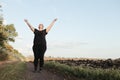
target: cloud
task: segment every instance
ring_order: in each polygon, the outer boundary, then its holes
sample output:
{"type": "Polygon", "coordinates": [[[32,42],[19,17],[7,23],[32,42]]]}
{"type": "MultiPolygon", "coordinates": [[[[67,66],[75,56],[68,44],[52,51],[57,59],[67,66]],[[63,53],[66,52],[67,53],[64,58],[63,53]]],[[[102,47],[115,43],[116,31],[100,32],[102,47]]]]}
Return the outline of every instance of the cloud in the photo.
{"type": "Polygon", "coordinates": [[[84,45],[88,45],[88,43],[86,42],[57,42],[53,41],[55,42],[51,42],[47,45],[51,48],[66,48],[64,49],[68,48],[66,49],[76,48],[84,45]]]}

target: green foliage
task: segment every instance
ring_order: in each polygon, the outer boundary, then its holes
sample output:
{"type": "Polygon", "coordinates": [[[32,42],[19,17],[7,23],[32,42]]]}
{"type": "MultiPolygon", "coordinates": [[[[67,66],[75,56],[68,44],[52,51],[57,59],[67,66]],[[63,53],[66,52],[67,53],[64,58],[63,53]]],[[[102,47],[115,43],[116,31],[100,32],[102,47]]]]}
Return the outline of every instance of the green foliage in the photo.
{"type": "Polygon", "coordinates": [[[4,21],[2,14],[2,5],[0,5],[0,60],[13,59],[13,58],[19,60],[23,59],[24,57],[16,50],[10,45],[9,44],[8,42],[11,41],[11,42],[15,42],[15,37],[18,35],[15,28],[13,24],[5,25],[3,23],[3,19],[4,21]]]}
{"type": "Polygon", "coordinates": [[[8,59],[8,55],[9,51],[13,52],[11,51],[15,49],[11,48],[13,47],[8,44],[9,41],[13,42],[16,40],[14,39],[17,35],[17,33],[15,29],[13,24],[9,24],[11,25],[0,25],[0,52],[1,50],[0,55],[0,60],[3,60],[8,59]]]}
{"type": "Polygon", "coordinates": [[[80,79],[89,80],[120,80],[120,70],[118,69],[109,69],[95,68],[89,67],[75,66],[70,66],[63,64],[61,64],[57,62],[46,62],[45,65],[46,68],[47,66],[47,69],[54,69],[61,73],[62,74],[69,75],[70,76],[74,76],[80,79]]]}
{"type": "Polygon", "coordinates": [[[15,59],[20,60],[24,58],[21,54],[22,53],[20,53],[16,50],[10,45],[9,44],[8,42],[11,41],[11,42],[15,42],[15,37],[18,35],[15,28],[13,24],[5,25],[3,23],[3,17],[0,13],[0,60],[13,59],[15,59]]]}
{"type": "Polygon", "coordinates": [[[13,38],[17,36],[17,33],[15,29],[13,24],[9,24],[11,25],[0,25],[0,41],[6,41],[6,42],[10,41],[14,42],[16,40],[13,38]]]}

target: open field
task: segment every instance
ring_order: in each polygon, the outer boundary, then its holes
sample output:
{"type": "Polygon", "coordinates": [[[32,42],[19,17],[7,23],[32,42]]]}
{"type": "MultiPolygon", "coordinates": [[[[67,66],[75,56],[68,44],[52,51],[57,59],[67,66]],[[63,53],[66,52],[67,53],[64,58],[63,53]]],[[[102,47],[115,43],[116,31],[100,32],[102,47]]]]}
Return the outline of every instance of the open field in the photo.
{"type": "Polygon", "coordinates": [[[119,69],[120,67],[120,58],[116,59],[112,60],[114,59],[94,59],[80,58],[74,58],[76,59],[72,58],[74,59],[70,58],[72,59],[68,58],[69,59],[65,58],[67,59],[63,58],[58,59],[60,58],[57,59],[55,58],[52,59],[52,58],[47,59],[49,58],[45,59],[48,61],[53,61],[58,62],[62,64],[65,64],[71,66],[82,66],[87,67],[100,68],[106,69],[109,68],[119,69]]]}
{"type": "Polygon", "coordinates": [[[70,79],[73,79],[71,78],[75,77],[78,78],[73,80],[120,80],[120,59],[113,59],[115,60],[111,59],[92,59],[82,58],[72,59],[68,58],[70,59],[60,58],[47,58],[46,62],[46,66],[49,70],[54,71],[56,71],[60,73],[60,74],[64,74],[65,75],[70,79]]]}

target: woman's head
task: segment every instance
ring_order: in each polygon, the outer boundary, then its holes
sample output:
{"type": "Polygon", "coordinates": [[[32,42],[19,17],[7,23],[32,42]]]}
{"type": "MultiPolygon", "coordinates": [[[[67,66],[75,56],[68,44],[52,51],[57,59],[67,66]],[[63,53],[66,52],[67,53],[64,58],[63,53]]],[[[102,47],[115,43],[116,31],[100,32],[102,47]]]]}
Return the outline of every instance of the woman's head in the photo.
{"type": "Polygon", "coordinates": [[[38,28],[40,31],[43,30],[44,27],[43,24],[39,24],[38,28]]]}

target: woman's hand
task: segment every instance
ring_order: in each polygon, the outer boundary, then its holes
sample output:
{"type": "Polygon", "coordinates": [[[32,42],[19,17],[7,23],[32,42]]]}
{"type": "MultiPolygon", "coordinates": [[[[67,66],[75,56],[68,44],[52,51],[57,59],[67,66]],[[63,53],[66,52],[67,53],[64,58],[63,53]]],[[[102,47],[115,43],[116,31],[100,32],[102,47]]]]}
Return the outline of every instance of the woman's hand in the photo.
{"type": "Polygon", "coordinates": [[[28,22],[28,20],[26,19],[23,20],[26,22],[28,22]]]}
{"type": "Polygon", "coordinates": [[[57,20],[57,19],[56,17],[46,29],[47,34],[49,32],[51,28],[57,20]]]}
{"type": "Polygon", "coordinates": [[[57,21],[57,18],[56,18],[52,21],[57,21]]]}
{"type": "Polygon", "coordinates": [[[35,28],[34,30],[34,26],[33,28],[32,26],[28,21],[27,19],[24,19],[25,22],[34,33],[35,28]]]}

